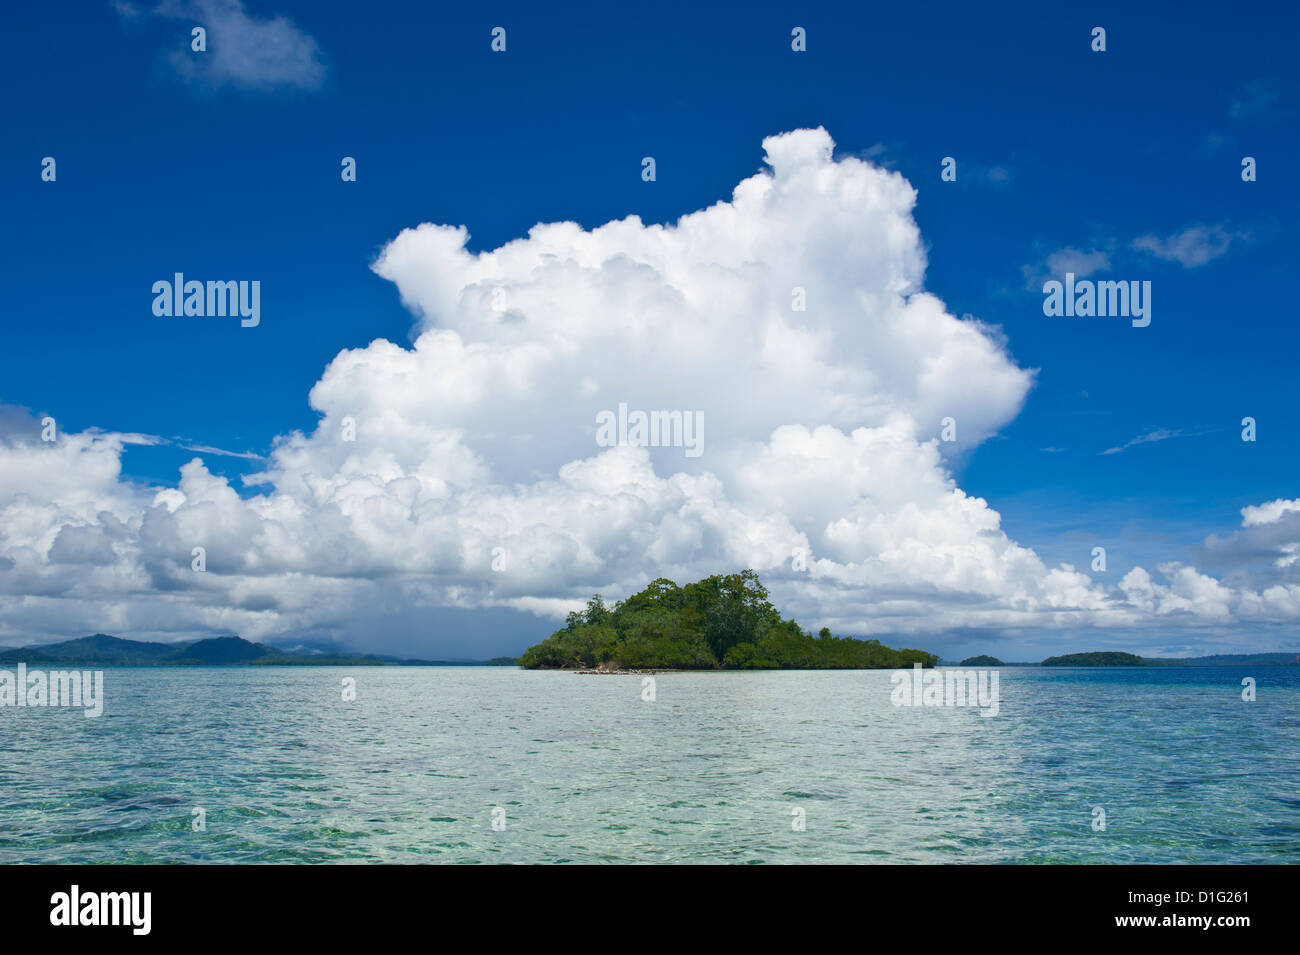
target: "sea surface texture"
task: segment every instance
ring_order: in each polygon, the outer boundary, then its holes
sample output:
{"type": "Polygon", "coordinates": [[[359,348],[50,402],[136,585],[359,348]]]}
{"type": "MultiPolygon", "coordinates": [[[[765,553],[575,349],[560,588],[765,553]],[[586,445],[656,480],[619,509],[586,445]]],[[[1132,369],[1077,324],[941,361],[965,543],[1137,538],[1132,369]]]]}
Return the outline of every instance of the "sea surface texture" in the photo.
{"type": "Polygon", "coordinates": [[[648,687],[641,676],[522,671],[511,668],[286,668],[106,669],[104,716],[87,719],[79,709],[0,708],[0,863],[653,863],[1217,863],[1300,862],[1300,667],[1065,669],[1000,669],[998,714],[984,717],[977,706],[895,706],[890,671],[663,673],[648,687]],[[1246,677],[1257,681],[1255,701],[1242,700],[1246,677]],[[355,680],[355,700],[344,701],[345,679],[355,680]]]}

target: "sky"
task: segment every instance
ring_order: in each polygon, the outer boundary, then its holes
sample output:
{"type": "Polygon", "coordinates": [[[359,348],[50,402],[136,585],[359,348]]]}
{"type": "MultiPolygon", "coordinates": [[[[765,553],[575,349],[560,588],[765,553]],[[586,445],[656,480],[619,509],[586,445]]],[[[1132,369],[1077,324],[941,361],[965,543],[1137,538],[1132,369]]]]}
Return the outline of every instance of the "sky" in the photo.
{"type": "Polygon", "coordinates": [[[933,6],[753,3],[739,13],[694,4],[494,6],[211,0],[14,5],[0,47],[7,96],[0,170],[5,301],[0,359],[0,644],[15,646],[98,633],[168,641],[215,635],[438,658],[479,658],[522,651],[595,591],[615,600],[654,580],[756,568],[781,609],[804,625],[959,656],[987,652],[1015,661],[1099,648],[1164,655],[1295,650],[1300,588],[1294,257],[1299,214],[1295,4],[1265,3],[1231,14],[1183,4],[933,6]],[[257,281],[259,320],[155,314],[155,282],[257,281]],[[702,417],[701,450],[601,444],[597,418],[621,406],[702,417]],[[1044,284],[1118,280],[1149,289],[1149,319],[1045,315],[1044,284]]]}

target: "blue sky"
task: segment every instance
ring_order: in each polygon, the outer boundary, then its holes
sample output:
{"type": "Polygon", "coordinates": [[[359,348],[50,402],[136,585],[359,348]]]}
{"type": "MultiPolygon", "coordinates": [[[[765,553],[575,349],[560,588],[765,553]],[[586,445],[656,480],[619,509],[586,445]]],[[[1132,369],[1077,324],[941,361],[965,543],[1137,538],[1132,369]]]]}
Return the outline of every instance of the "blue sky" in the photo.
{"type": "MultiPolygon", "coordinates": [[[[484,13],[438,5],[247,2],[242,16],[288,18],[314,51],[298,77],[182,70],[192,24],[231,16],[237,4],[193,3],[177,18],[91,1],[63,9],[33,3],[9,9],[0,67],[7,84],[3,251],[8,273],[0,401],[56,418],[65,433],[94,428],[167,437],[169,444],[127,447],[120,460],[126,481],[169,487],[198,447],[266,457],[276,436],[317,427],[306,395],[338,352],[384,338],[408,348],[418,331],[394,284],[370,269],[389,240],[422,222],[467,226],[470,252],[496,249],[540,222],[575,221],[587,230],[630,214],[661,224],[728,198],[737,182],[760,171],[764,136],[822,125],[836,141],[836,157],[856,156],[901,173],[919,192],[914,214],[929,259],[924,284],[952,313],[1000,326],[1011,360],[1038,375],[1018,414],[981,446],[950,461],[959,486],[998,510],[1005,533],[1045,561],[1086,567],[1091,546],[1104,544],[1117,571],[1174,560],[1204,566],[1203,540],[1241,529],[1241,508],[1297,496],[1294,258],[1299,210],[1294,3],[1260,4],[1241,14],[1175,4],[967,7],[751,4],[741,12],[665,2],[647,7],[499,5],[484,13]],[[1041,283],[1062,262],[1101,262],[1092,278],[1151,281],[1153,323],[1044,317],[1041,283]],[[150,284],[179,270],[197,278],[260,278],[264,321],[253,331],[228,322],[170,321],[151,314],[150,284]],[[340,182],[340,157],[357,157],[357,182],[340,182]],[[791,27],[807,28],[808,52],[790,51],[791,27]],[[493,26],[507,28],[507,53],[488,49],[493,26]],[[943,156],[957,158],[957,182],[940,181],[943,156]],[[1242,442],[1240,419],[1257,418],[1258,441],[1242,442]],[[1242,156],[1256,157],[1258,181],[1241,181],[1242,156]],[[43,156],[56,157],[57,182],[40,181],[43,156]],[[656,182],[641,181],[641,157],[657,159],[656,182]],[[1092,27],[1107,29],[1105,53],[1090,50],[1092,27]]],[[[1184,639],[1176,621],[1096,633],[1064,627],[1043,638],[986,631],[947,646],[1028,653],[1118,641],[1135,648],[1282,646],[1285,622],[1235,623],[1184,639]]],[[[248,497],[239,479],[267,462],[206,450],[204,464],[248,497]]],[[[550,623],[527,615],[503,621],[490,649],[511,648],[520,625],[545,633],[550,623]]]]}

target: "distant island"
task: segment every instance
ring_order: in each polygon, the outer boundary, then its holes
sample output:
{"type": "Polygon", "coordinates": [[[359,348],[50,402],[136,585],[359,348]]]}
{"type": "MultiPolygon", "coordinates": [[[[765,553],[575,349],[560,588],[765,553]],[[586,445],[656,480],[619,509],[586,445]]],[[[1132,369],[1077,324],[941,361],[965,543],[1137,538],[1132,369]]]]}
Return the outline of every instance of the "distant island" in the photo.
{"type": "Polygon", "coordinates": [[[994,657],[987,655],[979,655],[963,659],[959,665],[965,667],[998,667],[1007,665],[1000,660],[994,657]]]}
{"type": "Polygon", "coordinates": [[[124,639],[102,634],[52,644],[0,652],[0,665],[23,663],[30,665],[165,666],[323,666],[438,665],[438,661],[421,661],[369,655],[296,654],[236,637],[213,638],[184,643],[168,644],[124,639]]]}
{"type": "Polygon", "coordinates": [[[584,669],[611,670],[670,669],[863,669],[935,666],[939,657],[921,650],[888,648],[878,641],[833,636],[825,627],[814,637],[792,620],[784,619],[768,600],[768,592],[752,569],[738,573],[712,576],[681,586],[665,578],[656,579],[643,590],[609,607],[600,595],[592,596],[584,611],[570,613],[563,628],[524,652],[518,664],[526,669],[584,669]]]}
{"type": "Polygon", "coordinates": [[[1123,666],[1178,667],[1250,666],[1296,665],[1300,660],[1300,654],[1293,652],[1278,652],[1247,654],[1226,654],[1187,658],[1160,658],[1144,657],[1124,652],[1086,652],[1050,657],[1042,661],[1041,666],[1123,666]]]}
{"type": "Polygon", "coordinates": [[[938,665],[942,667],[1026,667],[1049,666],[1055,667],[1116,666],[1175,667],[1273,666],[1300,666],[1300,652],[1291,651],[1244,654],[1222,654],[1197,657],[1172,658],[1164,657],[1145,657],[1125,652],[1096,652],[1076,653],[1050,657],[1040,662],[1005,662],[986,654],[966,658],[959,663],[941,660],[938,665]]]}
{"type": "Polygon", "coordinates": [[[1041,665],[1046,667],[1057,666],[1069,666],[1073,667],[1082,666],[1096,667],[1107,666],[1140,666],[1147,665],[1148,661],[1139,656],[1123,652],[1086,652],[1050,657],[1042,661],[1041,665]]]}

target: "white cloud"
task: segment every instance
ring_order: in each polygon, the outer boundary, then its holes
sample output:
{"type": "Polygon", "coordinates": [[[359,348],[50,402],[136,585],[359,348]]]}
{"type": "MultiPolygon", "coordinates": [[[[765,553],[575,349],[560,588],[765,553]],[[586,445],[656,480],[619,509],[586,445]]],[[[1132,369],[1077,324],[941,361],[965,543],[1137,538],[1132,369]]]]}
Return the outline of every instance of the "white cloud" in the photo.
{"type": "MultiPolygon", "coordinates": [[[[0,638],[116,632],[126,635],[237,632],[252,638],[341,628],[374,610],[499,607],[556,617],[596,590],[618,597],[661,575],[682,581],[747,566],[761,571],[781,608],[804,623],[850,632],[925,634],[956,627],[1033,628],[1136,625],[1169,614],[1211,624],[1237,613],[1256,619],[1288,617],[1293,591],[1249,593],[1171,565],[1162,584],[1137,568],[1113,589],[1068,566],[1052,568],[1002,531],[999,513],[955,484],[946,457],[970,450],[1017,416],[1034,378],[1010,358],[997,328],[955,317],[923,287],[925,250],[912,214],[916,191],[900,176],[854,158],[835,161],[830,137],[820,128],[765,139],[769,169],[738,184],[731,199],[663,226],[626,218],[587,232],[574,223],[545,224],[494,251],[470,253],[465,228],[426,224],[403,231],[374,263],[420,320],[411,348],[381,340],[338,354],[308,396],[321,418],[315,431],[282,436],[244,497],[197,458],[184,466],[176,487],[142,489],[120,478],[125,435],[72,433],[53,445],[12,437],[0,446],[0,558],[13,564],[0,574],[0,638]],[[622,402],[632,408],[701,411],[706,424],[704,456],[687,458],[680,448],[597,447],[594,416],[622,402]],[[956,418],[957,442],[937,440],[943,417],[956,418]],[[196,546],[206,548],[207,572],[190,569],[196,546]],[[795,287],[806,290],[807,311],[791,309],[795,287]],[[795,550],[807,552],[807,571],[790,566],[795,550]]],[[[353,628],[351,643],[372,643],[383,636],[353,628]]]]}
{"type": "Polygon", "coordinates": [[[1265,79],[1248,82],[1229,97],[1229,113],[1234,120],[1265,120],[1270,119],[1279,100],[1279,94],[1273,81],[1265,79]]]}
{"type": "Polygon", "coordinates": [[[1245,578],[1248,574],[1262,594],[1284,595],[1300,593],[1295,586],[1300,580],[1300,500],[1277,499],[1258,505],[1250,505],[1241,509],[1242,519],[1241,529],[1225,538],[1213,535],[1205,541],[1197,558],[1213,567],[1221,567],[1227,572],[1225,576],[1245,578]]]}
{"type": "Polygon", "coordinates": [[[1103,455],[1109,455],[1119,453],[1137,445],[1162,441],[1178,437],[1184,434],[1183,430],[1162,428],[1154,430],[1134,438],[1119,446],[1111,447],[1099,453],[1103,455]]]}
{"type": "Polygon", "coordinates": [[[252,452],[240,452],[227,450],[207,445],[190,443],[182,439],[174,439],[172,443],[186,450],[202,454],[239,458],[252,461],[266,461],[265,457],[252,452]]]}
{"type": "Polygon", "coordinates": [[[1240,601],[1240,596],[1214,579],[1199,573],[1193,568],[1176,563],[1162,564],[1158,569],[1168,583],[1156,582],[1144,568],[1135,567],[1122,578],[1119,587],[1131,605],[1140,610],[1155,616],[1177,615],[1198,618],[1203,622],[1228,623],[1233,615],[1233,606],[1240,601]]]}
{"type": "Polygon", "coordinates": [[[1221,226],[1194,225],[1163,238],[1152,234],[1139,237],[1132,242],[1133,249],[1147,252],[1161,260],[1175,262],[1186,268],[1194,268],[1202,266],[1225,253],[1235,240],[1249,239],[1249,233],[1230,232],[1221,226]]]}
{"type": "Polygon", "coordinates": [[[283,15],[264,18],[248,14],[241,0],[163,0],[151,9],[124,2],[114,3],[120,15],[129,20],[152,16],[180,22],[206,30],[206,51],[192,51],[188,32],[183,48],[173,50],[168,56],[169,65],[186,81],[209,88],[230,87],[261,91],[284,89],[314,90],[322,85],[326,72],[323,56],[316,40],[283,15]]]}
{"type": "Polygon", "coordinates": [[[1275,523],[1281,520],[1286,514],[1300,512],[1300,499],[1289,500],[1285,499],[1278,499],[1255,506],[1248,506],[1241,509],[1243,527],[1251,527],[1275,523]]]}
{"type": "Polygon", "coordinates": [[[1070,246],[1051,252],[1042,262],[1023,266],[1022,271],[1026,278],[1026,288],[1039,292],[1043,283],[1050,279],[1062,280],[1067,272],[1073,273],[1079,279],[1110,268],[1110,254],[1106,251],[1095,248],[1084,250],[1070,246]]]}

